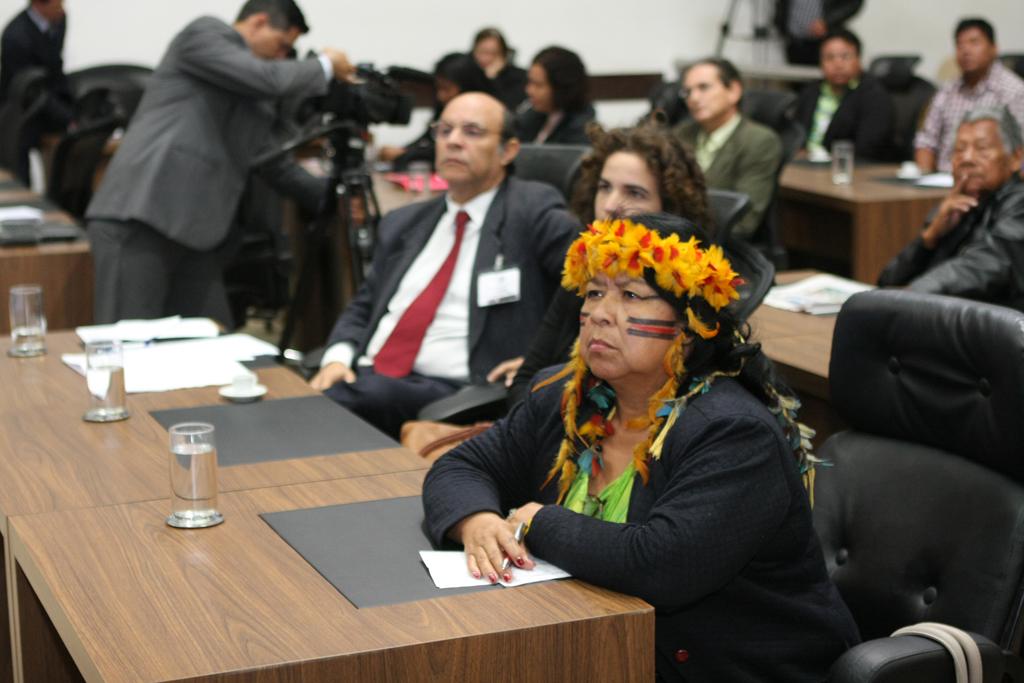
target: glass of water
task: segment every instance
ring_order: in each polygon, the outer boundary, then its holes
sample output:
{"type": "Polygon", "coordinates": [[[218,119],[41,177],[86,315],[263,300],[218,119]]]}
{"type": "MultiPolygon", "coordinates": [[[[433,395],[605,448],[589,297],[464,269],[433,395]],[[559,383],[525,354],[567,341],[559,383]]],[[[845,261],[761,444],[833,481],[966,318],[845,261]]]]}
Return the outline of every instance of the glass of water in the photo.
{"type": "Polygon", "coordinates": [[[180,423],[170,427],[170,478],[172,493],[172,511],[165,521],[168,525],[181,528],[200,528],[213,526],[224,522],[222,514],[217,509],[218,484],[217,479],[217,457],[213,425],[206,423],[180,423]]]}
{"type": "Polygon", "coordinates": [[[852,184],[854,172],[854,143],[851,141],[835,141],[832,146],[831,154],[832,172],[832,182],[836,185],[847,185],[852,184]]]}
{"type": "Polygon", "coordinates": [[[90,398],[90,406],[83,416],[84,420],[90,422],[111,422],[126,419],[130,415],[126,407],[126,399],[122,342],[116,341],[95,341],[86,343],[86,382],[90,398]]]}
{"type": "Polygon", "coordinates": [[[10,287],[10,306],[9,310],[12,345],[7,354],[13,357],[30,357],[44,355],[45,349],[46,320],[43,305],[43,293],[41,285],[26,284],[10,287]]]}

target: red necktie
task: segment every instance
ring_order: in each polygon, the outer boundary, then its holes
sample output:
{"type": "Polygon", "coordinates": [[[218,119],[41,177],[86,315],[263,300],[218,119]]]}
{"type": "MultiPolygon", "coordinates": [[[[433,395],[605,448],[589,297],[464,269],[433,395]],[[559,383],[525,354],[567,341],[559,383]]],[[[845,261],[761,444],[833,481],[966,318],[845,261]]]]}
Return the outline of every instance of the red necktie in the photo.
{"type": "Polygon", "coordinates": [[[426,287],[403,313],[396,326],[375,357],[374,364],[376,372],[393,377],[405,377],[410,373],[428,327],[435,317],[437,309],[447,290],[452,277],[462,240],[469,217],[465,211],[458,211],[455,223],[455,241],[450,252],[438,271],[426,287]]]}

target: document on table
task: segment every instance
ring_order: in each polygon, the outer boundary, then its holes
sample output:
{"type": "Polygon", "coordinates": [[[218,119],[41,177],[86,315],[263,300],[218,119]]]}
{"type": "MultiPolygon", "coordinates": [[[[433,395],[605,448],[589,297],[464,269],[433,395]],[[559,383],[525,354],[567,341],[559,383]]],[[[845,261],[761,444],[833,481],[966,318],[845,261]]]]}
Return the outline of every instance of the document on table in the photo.
{"type": "MultiPolygon", "coordinates": [[[[83,342],[113,340],[144,342],[161,339],[213,338],[218,336],[220,331],[216,323],[208,318],[183,318],[178,315],[159,319],[145,320],[134,319],[122,320],[112,325],[98,325],[76,327],[76,333],[83,342]]],[[[276,348],[272,353],[276,353],[276,348]]]]}
{"type": "MultiPolygon", "coordinates": [[[[209,339],[204,339],[139,346],[126,346],[124,352],[126,393],[141,393],[230,384],[236,376],[249,372],[238,361],[251,360],[256,356],[276,354],[277,348],[273,345],[245,334],[235,334],[209,339]]],[[[81,374],[85,375],[85,354],[62,354],[62,361],[81,374]]]]}
{"type": "MultiPolygon", "coordinates": [[[[420,558],[426,566],[436,587],[440,589],[492,585],[487,578],[476,579],[468,572],[464,551],[420,551],[420,558]]],[[[533,558],[536,565],[532,570],[520,569],[511,564],[512,582],[498,582],[502,586],[511,587],[571,577],[567,572],[545,561],[533,558]]]]}
{"type": "Polygon", "coordinates": [[[41,209],[25,205],[17,205],[19,206],[0,207],[0,222],[15,221],[42,221],[43,217],[43,212],[41,209]]]}
{"type": "Polygon", "coordinates": [[[939,172],[926,175],[916,181],[914,185],[921,187],[952,188],[954,185],[954,180],[952,174],[939,172]]]}
{"type": "Polygon", "coordinates": [[[771,288],[765,298],[764,303],[772,307],[791,311],[804,312],[817,315],[824,315],[837,313],[848,298],[858,292],[874,289],[873,286],[828,274],[818,274],[787,285],[781,285],[771,288]]]}

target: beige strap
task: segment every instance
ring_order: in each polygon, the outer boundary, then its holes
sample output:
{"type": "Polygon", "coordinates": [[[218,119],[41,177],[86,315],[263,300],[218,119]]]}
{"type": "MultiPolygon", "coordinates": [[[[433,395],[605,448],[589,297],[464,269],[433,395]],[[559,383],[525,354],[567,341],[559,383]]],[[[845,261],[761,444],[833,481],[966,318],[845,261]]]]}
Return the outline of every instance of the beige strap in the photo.
{"type": "Polygon", "coordinates": [[[899,629],[892,634],[893,637],[903,635],[917,635],[931,639],[944,646],[953,658],[957,683],[982,683],[982,663],[979,648],[971,636],[965,632],[949,625],[932,622],[923,622],[899,629]]]}

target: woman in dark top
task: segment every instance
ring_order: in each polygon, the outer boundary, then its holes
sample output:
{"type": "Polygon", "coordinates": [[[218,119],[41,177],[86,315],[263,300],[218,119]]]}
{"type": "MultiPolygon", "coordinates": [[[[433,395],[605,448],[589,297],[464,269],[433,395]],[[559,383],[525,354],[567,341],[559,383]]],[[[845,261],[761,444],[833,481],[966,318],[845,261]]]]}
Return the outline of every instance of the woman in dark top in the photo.
{"type": "MultiPolygon", "coordinates": [[[[605,130],[593,123],[587,130],[593,150],[582,160],[580,179],[576,184],[571,205],[573,211],[585,225],[595,220],[646,212],[664,211],[706,227],[710,222],[704,178],[692,155],[676,138],[653,122],[634,127],[605,130]]],[[[559,290],[555,294],[543,321],[532,340],[524,361],[519,359],[503,368],[506,376],[513,376],[509,397],[510,406],[522,400],[533,377],[542,368],[564,362],[578,333],[578,316],[581,300],[571,292],[559,290]]],[[[500,378],[500,371],[492,380],[500,378]]]]}
{"type": "MultiPolygon", "coordinates": [[[[436,63],[434,70],[435,109],[431,122],[436,121],[445,105],[457,95],[467,92],[483,92],[494,95],[493,86],[473,57],[462,53],[449,53],[436,63]]],[[[422,161],[433,165],[435,154],[435,143],[429,126],[417,139],[403,147],[384,146],[379,150],[378,158],[383,161],[392,161],[394,168],[398,170],[406,168],[412,162],[422,161]]]]}
{"type": "Polygon", "coordinates": [[[561,47],[553,46],[540,51],[535,57],[528,72],[526,90],[530,105],[517,116],[517,137],[525,143],[587,144],[586,125],[596,117],[588,97],[588,77],[582,61],[576,53],[561,47]]]}
{"type": "Polygon", "coordinates": [[[439,459],[428,474],[422,490],[427,526],[435,544],[447,538],[464,544],[469,572],[495,582],[512,578],[501,566],[505,556],[526,571],[533,566],[531,554],[555,564],[580,579],[648,600],[656,609],[655,654],[657,677],[667,681],[823,681],[833,660],[859,640],[855,624],[828,575],[812,522],[806,486],[813,486],[813,460],[794,413],[794,401],[781,392],[758,345],[748,344],[724,307],[736,297],[736,275],[718,247],[701,248],[699,231],[672,217],[662,214],[596,222],[568,249],[562,285],[583,297],[579,337],[571,362],[534,386],[533,392],[501,422],[439,459]],[[513,538],[520,523],[528,528],[522,543],[513,538]]]}
{"type": "Polygon", "coordinates": [[[472,55],[491,81],[496,95],[510,111],[515,111],[526,97],[526,89],[527,75],[526,71],[510,63],[510,50],[502,33],[497,28],[490,27],[480,30],[476,35],[473,42],[472,55]]]}

